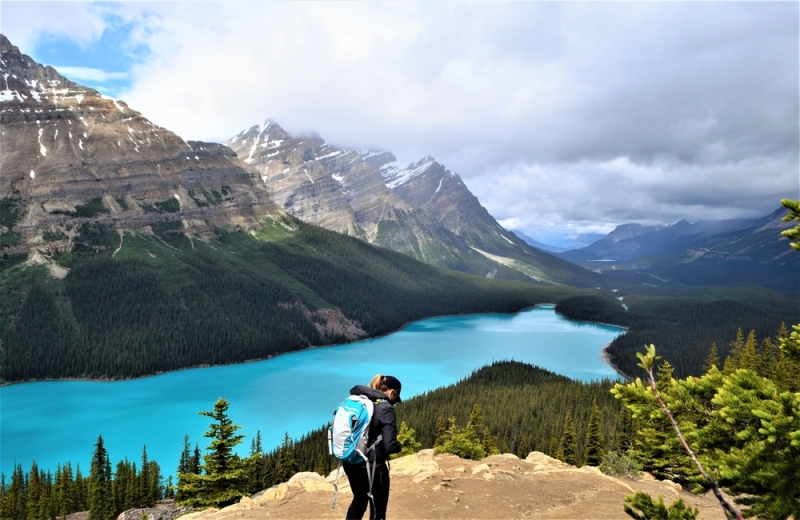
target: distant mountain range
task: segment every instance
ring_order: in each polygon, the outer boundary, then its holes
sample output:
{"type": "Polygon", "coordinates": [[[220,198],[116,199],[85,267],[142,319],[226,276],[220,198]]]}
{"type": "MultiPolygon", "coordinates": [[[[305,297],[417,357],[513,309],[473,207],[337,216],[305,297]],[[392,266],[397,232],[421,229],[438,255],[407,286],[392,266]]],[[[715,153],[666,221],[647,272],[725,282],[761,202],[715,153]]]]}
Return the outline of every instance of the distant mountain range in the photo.
{"type": "Polygon", "coordinates": [[[538,241],[525,234],[524,232],[517,230],[512,230],[513,233],[528,244],[538,249],[545,251],[552,252],[556,253],[563,252],[570,250],[569,248],[550,245],[538,241]]]}
{"type": "Polygon", "coordinates": [[[781,221],[787,210],[781,208],[763,218],[710,221],[702,221],[692,224],[682,220],[670,226],[658,227],[629,224],[621,225],[602,239],[584,248],[553,254],[581,266],[635,283],[659,286],[688,285],[728,285],[757,284],[785,292],[800,293],[800,256],[792,255],[787,240],[780,235],[780,231],[792,225],[781,221]]]}

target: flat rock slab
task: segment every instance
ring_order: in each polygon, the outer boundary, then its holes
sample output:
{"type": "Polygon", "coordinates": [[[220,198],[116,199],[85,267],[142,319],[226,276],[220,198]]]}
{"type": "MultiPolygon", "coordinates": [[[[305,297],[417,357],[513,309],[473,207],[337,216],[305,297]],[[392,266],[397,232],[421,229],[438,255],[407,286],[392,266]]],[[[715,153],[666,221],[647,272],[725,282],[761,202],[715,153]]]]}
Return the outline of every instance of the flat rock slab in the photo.
{"type": "MultiPolygon", "coordinates": [[[[713,495],[700,496],[684,491],[674,483],[648,479],[636,480],[606,476],[594,468],[575,468],[537,452],[532,452],[526,460],[508,454],[490,457],[477,461],[466,460],[450,455],[434,455],[432,450],[424,450],[418,454],[391,461],[391,492],[387,516],[394,519],[497,519],[528,518],[557,519],[626,519],[622,504],[625,496],[641,490],[654,496],[663,495],[667,504],[678,498],[699,509],[701,518],[725,520],[725,516],[713,495]]],[[[339,480],[339,495],[335,509],[331,510],[333,474],[325,478],[313,473],[300,473],[287,483],[275,486],[238,504],[219,510],[212,509],[183,516],[184,520],[208,520],[284,518],[288,519],[343,518],[352,497],[343,471],[339,480]]]]}

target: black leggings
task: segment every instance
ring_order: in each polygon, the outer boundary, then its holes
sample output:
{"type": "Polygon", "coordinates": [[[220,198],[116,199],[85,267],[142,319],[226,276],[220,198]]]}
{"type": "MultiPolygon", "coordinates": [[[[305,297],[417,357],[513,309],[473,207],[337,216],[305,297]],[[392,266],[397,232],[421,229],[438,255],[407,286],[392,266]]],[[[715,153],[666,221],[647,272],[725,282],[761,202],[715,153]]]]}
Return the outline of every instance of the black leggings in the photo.
{"type": "Polygon", "coordinates": [[[389,494],[390,480],[387,464],[378,465],[375,469],[372,491],[374,508],[368,497],[369,487],[369,480],[366,468],[362,465],[353,465],[344,463],[343,468],[348,478],[353,495],[353,500],[348,509],[346,519],[362,519],[369,503],[370,509],[370,520],[385,520],[389,494]]]}

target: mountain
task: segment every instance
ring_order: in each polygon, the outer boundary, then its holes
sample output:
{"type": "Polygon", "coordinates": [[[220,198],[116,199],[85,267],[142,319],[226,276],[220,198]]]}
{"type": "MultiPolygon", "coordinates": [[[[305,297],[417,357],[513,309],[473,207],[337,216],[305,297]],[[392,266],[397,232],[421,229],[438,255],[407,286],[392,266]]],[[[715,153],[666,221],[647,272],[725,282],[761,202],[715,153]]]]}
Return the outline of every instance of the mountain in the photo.
{"type": "Polygon", "coordinates": [[[64,249],[75,234],[75,225],[91,221],[115,229],[138,229],[179,216],[183,229],[203,231],[213,226],[255,228],[259,218],[282,213],[257,178],[257,174],[225,147],[219,145],[185,141],[175,134],[154,124],[125,104],[68,80],[52,68],[40,65],[14,47],[5,36],[0,36],[0,72],[3,76],[0,148],[2,171],[0,182],[4,210],[2,240],[12,253],[27,251],[35,243],[49,249],[64,249]]]}
{"type": "Polygon", "coordinates": [[[648,256],[654,256],[677,253],[714,235],[757,225],[757,220],[733,219],[717,221],[701,221],[691,224],[684,220],[669,226],[644,226],[636,223],[619,225],[610,233],[601,239],[583,248],[564,252],[557,256],[587,267],[589,262],[612,261],[620,263],[632,262],[648,256]]]}
{"type": "MultiPolygon", "coordinates": [[[[126,378],[192,366],[241,362],[317,345],[328,345],[391,332],[411,321],[435,315],[511,311],[581,292],[556,284],[513,283],[438,269],[405,255],[303,222],[282,208],[286,206],[306,219],[321,200],[302,195],[324,187],[326,161],[345,154],[326,149],[318,136],[297,139],[280,159],[287,165],[266,175],[224,145],[189,141],[153,123],[127,105],[62,77],[55,69],[38,64],[0,35],[0,172],[0,382],[53,378],[126,378]],[[264,182],[267,175],[278,176],[303,162],[310,177],[320,175],[297,191],[288,175],[285,184],[264,182]],[[314,163],[306,152],[322,155],[314,163]]],[[[350,218],[352,235],[361,221],[386,223],[378,217],[384,210],[412,221],[403,232],[427,226],[452,242],[429,240],[442,250],[463,248],[462,260],[527,280],[533,279],[469,249],[462,238],[435,222],[425,211],[412,208],[385,185],[379,167],[387,163],[377,154],[353,154],[340,158],[335,173],[347,177],[329,186],[331,204],[343,201],[326,225],[350,218]]],[[[258,132],[267,143],[293,140],[275,126],[258,132]]],[[[255,151],[242,156],[252,163],[255,151]]],[[[364,230],[381,237],[381,229],[364,230]]]]}
{"type": "Polygon", "coordinates": [[[554,253],[558,253],[567,251],[568,249],[563,247],[555,246],[547,244],[537,241],[524,233],[524,232],[517,230],[512,230],[512,234],[513,233],[528,244],[538,249],[549,252],[554,253]]]}
{"type": "Polygon", "coordinates": [[[389,248],[432,265],[488,277],[590,286],[602,285],[602,279],[530,246],[500,226],[469,190],[459,176],[428,156],[407,166],[399,165],[391,152],[370,150],[364,151],[341,149],[328,144],[317,134],[292,136],[271,119],[236,134],[225,143],[247,164],[259,171],[261,180],[275,202],[286,212],[306,222],[357,237],[369,243],[389,248]]]}
{"type": "Polygon", "coordinates": [[[684,221],[662,228],[647,227],[636,224],[621,225],[601,240],[585,248],[556,254],[560,257],[620,279],[648,285],[668,286],[673,285],[723,285],[756,284],[784,292],[800,292],[800,258],[792,254],[785,238],[779,232],[791,226],[781,220],[786,211],[782,208],[760,219],[738,219],[715,221],[703,221],[692,224],[684,221]]]}

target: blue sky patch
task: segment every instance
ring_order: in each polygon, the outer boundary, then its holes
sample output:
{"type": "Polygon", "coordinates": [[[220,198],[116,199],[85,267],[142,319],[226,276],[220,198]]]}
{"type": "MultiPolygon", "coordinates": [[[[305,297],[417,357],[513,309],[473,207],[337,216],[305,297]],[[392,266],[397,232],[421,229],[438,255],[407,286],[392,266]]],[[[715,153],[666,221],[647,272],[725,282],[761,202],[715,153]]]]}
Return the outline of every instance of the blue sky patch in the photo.
{"type": "Polygon", "coordinates": [[[131,45],[129,38],[133,25],[123,23],[116,23],[112,21],[105,29],[100,39],[87,45],[82,45],[68,38],[43,34],[36,45],[32,57],[38,62],[53,66],[63,75],[76,82],[95,89],[104,94],[114,97],[119,97],[119,93],[129,88],[131,83],[130,71],[135,64],[143,60],[147,52],[145,47],[131,45]]]}

